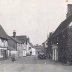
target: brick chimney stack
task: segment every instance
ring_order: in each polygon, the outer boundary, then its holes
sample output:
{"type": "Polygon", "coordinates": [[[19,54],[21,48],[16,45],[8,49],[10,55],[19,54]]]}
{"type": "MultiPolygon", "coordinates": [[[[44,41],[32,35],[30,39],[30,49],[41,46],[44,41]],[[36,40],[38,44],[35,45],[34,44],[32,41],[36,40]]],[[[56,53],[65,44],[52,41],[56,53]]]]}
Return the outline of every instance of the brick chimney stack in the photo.
{"type": "Polygon", "coordinates": [[[13,33],[13,37],[16,37],[16,31],[14,29],[13,33]]]}

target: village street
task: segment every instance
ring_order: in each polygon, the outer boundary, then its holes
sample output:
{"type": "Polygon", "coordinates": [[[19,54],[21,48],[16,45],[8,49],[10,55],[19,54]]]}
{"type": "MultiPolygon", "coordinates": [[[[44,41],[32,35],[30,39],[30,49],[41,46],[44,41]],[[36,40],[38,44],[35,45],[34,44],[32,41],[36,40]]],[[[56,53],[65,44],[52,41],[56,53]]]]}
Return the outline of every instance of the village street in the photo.
{"type": "Polygon", "coordinates": [[[22,57],[16,58],[16,61],[12,62],[10,57],[8,60],[6,60],[0,61],[1,64],[9,64],[13,63],[14,65],[14,63],[21,64],[46,64],[50,63],[50,60],[47,59],[46,61],[46,59],[42,60],[37,58],[39,57],[35,56],[25,56],[27,57],[22,57]]]}
{"type": "Polygon", "coordinates": [[[60,63],[56,63],[52,61],[48,60],[42,60],[36,59],[38,58],[33,56],[30,56],[26,57],[17,59],[15,62],[13,62],[9,59],[10,60],[0,61],[0,72],[72,72],[72,66],[64,65],[60,63]]]}

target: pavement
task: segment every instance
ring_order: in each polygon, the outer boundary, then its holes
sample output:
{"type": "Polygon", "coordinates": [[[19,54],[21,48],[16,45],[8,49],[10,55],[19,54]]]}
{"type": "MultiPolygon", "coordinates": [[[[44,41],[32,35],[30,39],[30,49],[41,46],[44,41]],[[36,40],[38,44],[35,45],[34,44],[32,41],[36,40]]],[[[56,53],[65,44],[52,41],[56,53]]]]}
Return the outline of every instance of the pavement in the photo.
{"type": "Polygon", "coordinates": [[[22,57],[18,58],[15,62],[12,62],[11,59],[6,60],[2,61],[0,61],[0,72],[72,72],[72,66],[63,65],[62,63],[57,63],[47,59],[48,60],[41,60],[39,59],[35,56],[30,56],[26,57],[22,57]]]}

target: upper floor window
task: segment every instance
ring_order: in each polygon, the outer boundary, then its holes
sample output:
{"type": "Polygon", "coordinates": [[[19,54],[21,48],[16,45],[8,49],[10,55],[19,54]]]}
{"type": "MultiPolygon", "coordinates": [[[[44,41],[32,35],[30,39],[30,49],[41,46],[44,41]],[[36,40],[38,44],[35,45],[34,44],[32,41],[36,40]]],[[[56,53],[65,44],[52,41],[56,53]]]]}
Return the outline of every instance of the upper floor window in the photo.
{"type": "Polygon", "coordinates": [[[32,47],[29,47],[29,51],[31,48],[32,47]]]}

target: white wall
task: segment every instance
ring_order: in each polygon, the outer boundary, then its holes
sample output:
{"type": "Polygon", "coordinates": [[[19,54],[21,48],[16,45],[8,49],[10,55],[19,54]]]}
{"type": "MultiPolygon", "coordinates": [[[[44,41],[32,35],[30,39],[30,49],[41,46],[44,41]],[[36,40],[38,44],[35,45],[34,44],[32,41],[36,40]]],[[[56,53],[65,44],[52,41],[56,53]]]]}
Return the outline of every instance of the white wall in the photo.
{"type": "Polygon", "coordinates": [[[36,55],[36,51],[33,47],[32,50],[32,55],[36,55]]]}
{"type": "Polygon", "coordinates": [[[26,56],[27,50],[27,46],[24,42],[24,44],[18,44],[17,42],[17,49],[20,57],[21,56],[26,56]]]}
{"type": "Polygon", "coordinates": [[[57,61],[58,59],[58,49],[57,45],[53,45],[52,48],[53,52],[52,59],[53,60],[57,61]]]}
{"type": "Polygon", "coordinates": [[[4,40],[2,41],[1,37],[0,39],[0,46],[3,47],[8,47],[8,41],[4,40]]]}

